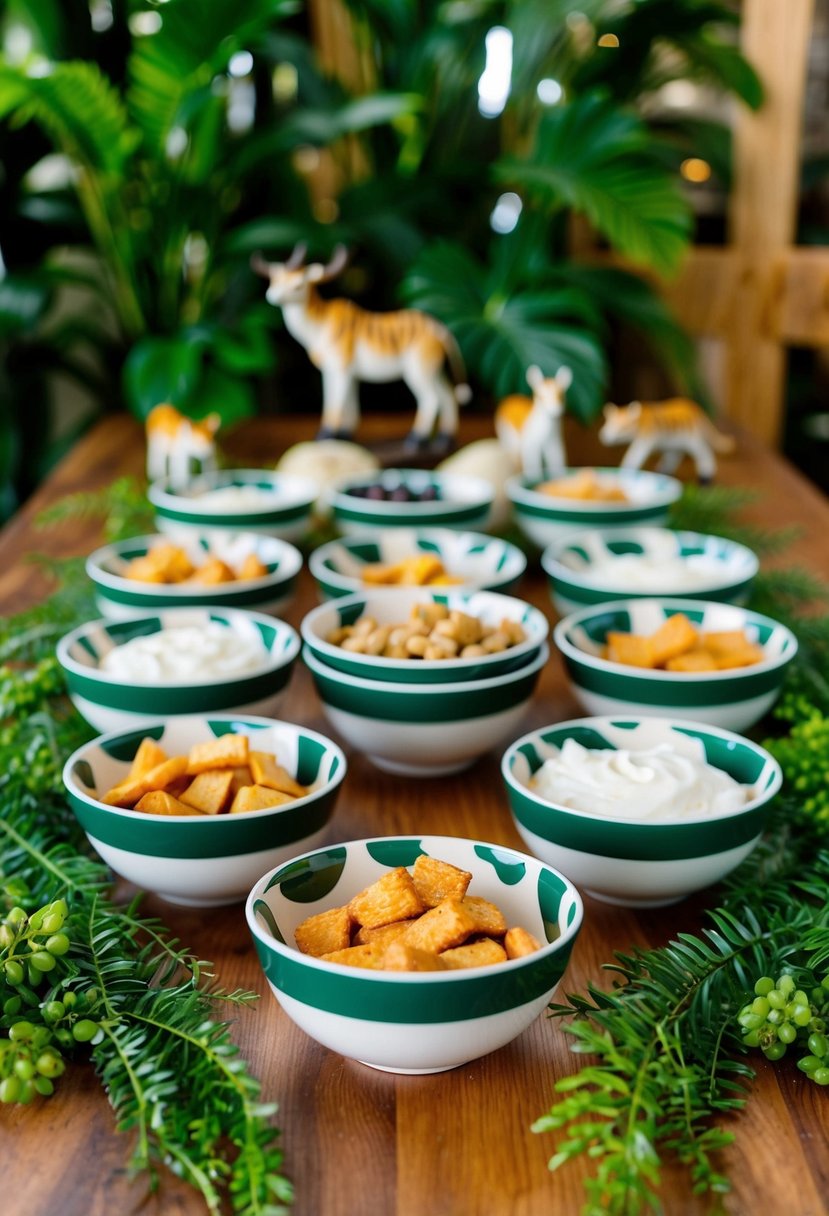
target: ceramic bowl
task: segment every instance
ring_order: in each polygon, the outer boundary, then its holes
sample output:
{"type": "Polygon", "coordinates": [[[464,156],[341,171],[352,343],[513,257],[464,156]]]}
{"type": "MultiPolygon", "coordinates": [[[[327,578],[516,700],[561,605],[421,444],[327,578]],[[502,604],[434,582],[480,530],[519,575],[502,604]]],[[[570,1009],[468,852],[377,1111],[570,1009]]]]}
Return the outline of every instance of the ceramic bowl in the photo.
{"type": "Polygon", "coordinates": [[[211,537],[238,531],[257,532],[291,541],[300,537],[307,531],[318,489],[312,480],[262,469],[214,470],[196,477],[186,490],[177,489],[164,481],[154,482],[148,489],[148,497],[155,510],[155,524],[160,532],[178,537],[196,530],[211,537]],[[207,495],[222,492],[223,499],[208,500],[207,495]]]}
{"type": "Polygon", "coordinates": [[[304,617],[300,628],[307,650],[330,668],[346,674],[383,683],[422,684],[455,684],[488,678],[522,667],[537,655],[549,632],[549,624],[543,613],[524,601],[496,593],[423,587],[374,589],[329,601],[312,610],[304,617]],[[475,658],[441,660],[397,659],[352,652],[326,640],[339,626],[352,624],[362,616],[371,616],[380,625],[406,623],[415,605],[434,603],[445,604],[450,611],[455,609],[475,617],[494,628],[504,619],[520,623],[527,637],[524,641],[499,652],[475,658]]]}
{"type": "Polygon", "coordinates": [[[94,849],[117,874],[171,902],[196,906],[214,906],[243,900],[261,872],[323,842],[347,766],[341,749],[321,734],[286,722],[234,714],[216,714],[209,717],[184,716],[135,730],[108,733],[77,749],[66,763],[62,777],[74,812],[94,849]],[[247,813],[192,816],[154,815],[108,806],[96,797],[124,779],[142,739],[149,735],[171,756],[188,753],[191,746],[228,733],[247,735],[258,750],[273,753],[292,776],[312,789],[308,795],[277,807],[247,813]]]}
{"type": "Polygon", "coordinates": [[[118,619],[161,608],[208,606],[245,608],[275,614],[284,610],[293,598],[297,576],[302,564],[301,554],[294,546],[277,538],[257,533],[230,533],[213,538],[194,531],[174,541],[182,548],[196,567],[204,563],[208,556],[215,556],[235,570],[251,554],[256,555],[268,571],[262,577],[209,585],[194,583],[159,584],[126,577],[125,570],[128,562],[146,555],[154,545],[168,538],[153,536],[139,537],[98,548],[87,560],[86,571],[95,586],[96,605],[104,617],[118,619]]]}
{"type": "Polygon", "coordinates": [[[87,623],[65,635],[57,645],[57,658],[65,674],[70,698],[84,718],[97,730],[106,731],[134,728],[179,715],[222,712],[273,715],[287,687],[301,644],[295,629],[279,619],[241,609],[178,608],[116,621],[100,620],[87,623]],[[201,627],[213,622],[232,631],[235,637],[263,646],[266,654],[261,667],[246,674],[222,677],[210,676],[178,683],[136,684],[98,669],[100,661],[109,650],[134,638],[156,634],[166,628],[189,626],[201,627]]]}
{"type": "Polygon", "coordinates": [[[402,1073],[432,1073],[454,1068],[502,1047],[523,1032],[547,1006],[564,972],[582,922],[583,910],[579,894],[568,879],[535,859],[501,846],[450,837],[414,836],[354,841],[301,856],[263,876],[252,890],[246,905],[247,920],[263,970],[275,997],[289,1017],[312,1038],[335,1052],[381,1070],[402,1073]],[[295,927],[307,917],[339,906],[396,866],[411,866],[421,853],[453,864],[473,874],[468,894],[482,896],[500,907],[509,923],[523,925],[541,944],[541,949],[518,960],[460,971],[407,973],[360,969],[318,959],[299,952],[293,944],[295,927]]]}
{"type": "Polygon", "coordinates": [[[512,744],[503,757],[502,774],[516,827],[531,852],[550,865],[561,866],[576,885],[603,901],[634,906],[657,906],[674,902],[723,878],[747,857],[760,838],[770,801],[780,788],[782,777],[779,764],[762,748],[734,733],[679,720],[627,718],[587,718],[553,725],[527,734],[512,744]],[[723,770],[736,781],[751,788],[750,796],[739,810],[716,816],[685,816],[657,822],[589,813],[546,800],[527,784],[545,761],[557,752],[571,738],[587,749],[640,750],[660,745],[723,770]]]}
{"type": "Polygon", "coordinates": [[[558,612],[563,616],[582,607],[625,598],[668,596],[742,603],[747,599],[759,565],[757,556],[746,546],[716,536],[652,527],[587,531],[553,543],[542,553],[541,564],[547,576],[551,597],[558,612]]]}
{"type": "Polygon", "coordinates": [[[401,527],[374,535],[347,537],[322,545],[310,555],[308,564],[321,598],[326,599],[366,591],[367,585],[363,582],[362,569],[368,563],[393,564],[421,554],[436,555],[449,575],[460,580],[454,586],[504,592],[514,588],[526,569],[526,557],[517,547],[501,539],[473,532],[460,532],[445,528],[415,529],[401,527]]]}
{"type": "Polygon", "coordinates": [[[328,720],[342,738],[354,749],[365,752],[379,769],[409,776],[435,776],[463,770],[492,748],[503,745],[518,729],[550,651],[545,642],[536,657],[520,669],[487,679],[451,684],[403,684],[364,679],[336,670],[317,658],[307,647],[302,651],[328,720]]]}
{"type": "Polygon", "coordinates": [[[644,717],[681,717],[740,732],[749,729],[773,706],[782,685],[785,670],[796,654],[797,642],[790,630],[769,618],[734,605],[687,599],[658,599],[624,600],[579,610],[560,621],[554,631],[555,643],[562,655],[574,694],[589,714],[633,714],[644,717]],[[650,635],[674,612],[683,612],[698,628],[708,631],[744,630],[751,640],[763,646],[766,656],[763,662],[748,667],[711,672],[685,673],[643,669],[611,662],[599,653],[609,630],[650,635]]]}
{"type": "Polygon", "coordinates": [[[378,529],[424,527],[446,527],[464,530],[484,527],[488,521],[494,496],[493,486],[483,479],[416,469],[388,469],[377,474],[346,479],[330,491],[329,502],[334,522],[340,532],[349,535],[377,534],[378,529]],[[377,485],[389,490],[404,487],[414,493],[420,493],[428,488],[439,495],[433,500],[400,502],[359,497],[349,491],[377,485]]]}
{"type": "MultiPolygon", "coordinates": [[[[622,489],[629,501],[615,502],[587,501],[550,496],[535,489],[539,482],[531,482],[521,476],[512,477],[505,486],[516,523],[525,536],[541,549],[571,534],[589,529],[646,524],[661,524],[666,523],[670,506],[682,494],[682,482],[666,475],[644,471],[615,468],[598,468],[594,470],[604,483],[622,489]]],[[[567,469],[565,475],[576,474],[581,470],[567,469]]]]}

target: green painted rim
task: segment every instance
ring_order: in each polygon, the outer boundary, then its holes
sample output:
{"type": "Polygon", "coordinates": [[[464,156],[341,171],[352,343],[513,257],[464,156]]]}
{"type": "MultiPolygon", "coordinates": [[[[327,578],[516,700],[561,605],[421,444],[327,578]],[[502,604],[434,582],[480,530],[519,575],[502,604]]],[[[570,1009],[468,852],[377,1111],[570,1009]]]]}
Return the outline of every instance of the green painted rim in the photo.
{"type": "Polygon", "coordinates": [[[201,592],[188,594],[167,592],[162,588],[137,592],[132,592],[99,582],[93,575],[92,579],[96,586],[96,593],[99,599],[137,609],[195,607],[210,603],[230,607],[254,607],[293,595],[296,587],[296,576],[278,580],[257,580],[258,586],[244,590],[233,590],[231,585],[202,588],[201,592]]]}
{"type": "MultiPolygon", "coordinates": [[[[648,501],[613,504],[596,503],[593,508],[573,505],[574,500],[557,499],[534,491],[538,481],[530,481],[520,475],[506,481],[505,490],[517,517],[535,518],[572,525],[581,523],[595,527],[633,524],[643,521],[660,521],[666,518],[669,506],[681,496],[683,483],[666,475],[636,470],[626,470],[615,467],[595,467],[595,473],[611,477],[622,484],[646,486],[648,490],[648,501]]],[[[582,471],[574,468],[565,470],[565,475],[582,471]]]]}
{"type": "MultiPolygon", "coordinates": [[[[439,525],[480,524],[487,518],[491,504],[455,504],[448,502],[416,504],[378,503],[380,507],[394,508],[396,504],[400,509],[399,515],[390,510],[384,513],[378,511],[372,512],[344,505],[338,497],[333,506],[334,520],[382,528],[403,527],[410,528],[415,521],[439,525]],[[436,508],[427,513],[417,513],[418,506],[436,508]]],[[[359,504],[362,500],[354,499],[359,504]]]]}
{"type": "MultiPolygon", "coordinates": [[[[628,599],[653,599],[654,591],[626,591],[618,589],[605,590],[572,582],[558,574],[552,575],[548,573],[548,585],[551,597],[564,599],[578,606],[589,606],[600,605],[623,595],[628,599]]],[[[746,598],[753,582],[753,576],[739,581],[712,586],[708,586],[698,591],[684,591],[683,596],[689,599],[710,600],[714,594],[721,601],[736,602],[746,598]]]]}
{"type": "Polygon", "coordinates": [[[202,475],[195,483],[206,491],[232,486],[241,488],[253,486],[270,491],[279,490],[281,485],[293,492],[291,500],[283,506],[248,509],[235,513],[199,508],[197,498],[179,493],[167,482],[155,482],[148,489],[148,497],[158,517],[205,528],[233,528],[239,530],[251,525],[285,524],[301,520],[309,515],[317,496],[317,490],[305,479],[294,478],[286,475],[269,474],[267,470],[227,470],[202,475]]]}

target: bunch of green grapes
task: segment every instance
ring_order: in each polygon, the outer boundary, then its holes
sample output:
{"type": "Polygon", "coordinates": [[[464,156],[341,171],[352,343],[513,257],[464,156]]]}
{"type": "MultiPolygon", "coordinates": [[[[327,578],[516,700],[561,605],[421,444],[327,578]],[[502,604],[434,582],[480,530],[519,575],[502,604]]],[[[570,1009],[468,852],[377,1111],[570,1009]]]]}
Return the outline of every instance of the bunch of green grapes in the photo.
{"type": "Polygon", "coordinates": [[[826,1032],[829,1015],[829,973],[820,980],[810,973],[803,973],[801,978],[805,986],[798,987],[791,973],[783,973],[775,980],[767,975],[758,979],[754,987],[755,998],[740,1010],[737,1020],[742,1029],[743,1042],[750,1047],[759,1047],[768,1060],[777,1061],[785,1055],[789,1047],[801,1053],[796,1065],[812,1080],[820,1085],[829,1085],[829,1037],[826,1032]]]}
{"type": "Polygon", "coordinates": [[[70,987],[74,970],[68,958],[72,943],[65,929],[68,913],[66,901],[58,898],[29,916],[21,906],[12,906],[0,924],[0,1026],[8,1032],[0,1038],[0,1103],[29,1103],[38,1094],[47,1096],[53,1092],[54,1082],[65,1070],[64,1052],[77,1044],[97,1041],[104,1034],[99,1024],[89,1016],[99,999],[93,987],[80,994],[70,987]]]}

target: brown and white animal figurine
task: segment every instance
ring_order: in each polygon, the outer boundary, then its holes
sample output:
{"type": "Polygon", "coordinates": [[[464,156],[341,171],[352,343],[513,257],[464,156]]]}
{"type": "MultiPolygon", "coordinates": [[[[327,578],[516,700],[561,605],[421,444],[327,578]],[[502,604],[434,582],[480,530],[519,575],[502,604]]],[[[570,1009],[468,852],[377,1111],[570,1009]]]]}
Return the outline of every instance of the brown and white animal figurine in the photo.
{"type": "Polygon", "coordinates": [[[185,487],[197,473],[216,468],[217,456],[215,437],[221,422],[218,414],[212,413],[200,420],[189,419],[170,404],[160,404],[152,409],[146,419],[147,467],[148,480],[164,479],[177,489],[185,487]]]}
{"type": "Polygon", "coordinates": [[[653,452],[661,451],[660,471],[673,473],[686,453],[694,460],[698,479],[702,484],[711,481],[716,473],[715,451],[724,454],[734,451],[734,440],[718,431],[700,406],[687,398],[671,398],[662,401],[647,403],[635,401],[625,406],[607,404],[604,411],[604,423],[599,433],[599,440],[606,445],[630,444],[621,462],[623,468],[641,468],[653,452]]]}
{"type": "Polygon", "coordinates": [[[439,441],[449,445],[457,432],[457,405],[469,399],[460,353],[450,332],[435,319],[419,311],[405,310],[382,313],[367,311],[348,299],[324,299],[317,293],[317,286],[338,276],[349,258],[345,247],[339,246],[326,266],[316,262],[305,265],[305,246],[297,246],[286,262],[267,262],[259,253],[250,260],[254,270],[268,280],[267,301],[281,308],[287,330],[304,346],[323,378],[323,409],[320,437],[352,438],[359,422],[358,381],[385,382],[401,378],[413,393],[418,407],[409,439],[426,445],[437,428],[439,441]],[[456,382],[453,388],[442,369],[448,360],[456,382]]]}
{"type": "Polygon", "coordinates": [[[565,394],[572,381],[572,371],[567,367],[561,366],[553,377],[545,377],[538,366],[534,365],[527,369],[526,379],[533,392],[532,398],[518,394],[505,397],[496,408],[494,421],[497,438],[517,468],[530,480],[537,481],[546,476],[558,476],[564,473],[566,461],[561,432],[561,420],[565,407],[565,394]]]}

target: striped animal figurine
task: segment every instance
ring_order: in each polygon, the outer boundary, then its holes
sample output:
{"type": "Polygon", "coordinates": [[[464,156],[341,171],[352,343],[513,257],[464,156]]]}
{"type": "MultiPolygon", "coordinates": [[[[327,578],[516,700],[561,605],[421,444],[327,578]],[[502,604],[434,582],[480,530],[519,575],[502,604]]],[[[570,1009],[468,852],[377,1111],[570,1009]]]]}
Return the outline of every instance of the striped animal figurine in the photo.
{"type": "Polygon", "coordinates": [[[417,408],[409,440],[418,445],[428,444],[437,428],[439,445],[450,446],[457,430],[457,405],[469,399],[461,358],[453,337],[442,324],[420,311],[408,310],[380,313],[368,311],[346,299],[324,299],[317,293],[317,286],[336,277],[346,265],[348,253],[339,245],[328,264],[305,263],[305,246],[297,246],[287,261],[271,263],[258,254],[251,259],[253,269],[268,280],[266,299],[281,308],[287,329],[298,340],[323,375],[323,407],[320,437],[352,438],[359,422],[358,381],[385,382],[401,378],[413,393],[417,408]],[[452,387],[442,369],[448,360],[456,383],[452,387]]]}
{"type": "Polygon", "coordinates": [[[712,480],[716,471],[715,451],[724,454],[734,451],[734,440],[716,429],[702,408],[687,398],[672,398],[648,404],[636,401],[624,406],[607,404],[604,411],[604,422],[599,434],[600,441],[607,445],[630,444],[621,462],[623,468],[641,468],[655,450],[662,453],[659,465],[660,471],[673,473],[686,453],[693,459],[699,481],[704,484],[712,480]]]}
{"type": "Polygon", "coordinates": [[[542,478],[562,475],[567,466],[561,432],[561,419],[564,412],[565,394],[572,381],[572,371],[567,367],[561,366],[553,377],[545,377],[539,367],[533,365],[527,370],[526,379],[533,392],[532,398],[518,394],[506,397],[497,405],[494,423],[497,438],[517,469],[529,480],[539,482],[542,478]]]}
{"type": "Polygon", "coordinates": [[[147,469],[148,480],[164,479],[173,487],[178,489],[186,486],[195,474],[216,468],[217,456],[215,437],[220,425],[220,416],[214,412],[199,420],[189,419],[170,404],[160,404],[152,409],[146,419],[147,469]]]}

